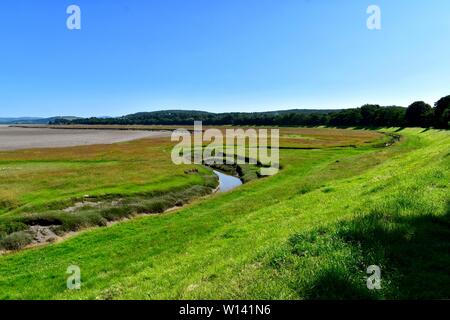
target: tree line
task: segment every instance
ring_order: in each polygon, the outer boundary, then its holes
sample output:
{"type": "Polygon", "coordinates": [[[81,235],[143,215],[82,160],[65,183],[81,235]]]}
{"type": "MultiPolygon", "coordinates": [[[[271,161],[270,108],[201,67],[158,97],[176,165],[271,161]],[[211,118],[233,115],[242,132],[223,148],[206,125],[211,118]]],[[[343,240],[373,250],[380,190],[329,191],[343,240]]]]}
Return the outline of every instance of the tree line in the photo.
{"type": "Polygon", "coordinates": [[[191,125],[195,121],[202,121],[204,125],[253,125],[276,126],[317,126],[322,125],[326,126],[349,127],[422,127],[426,128],[431,127],[446,129],[450,128],[450,95],[440,99],[432,106],[422,101],[416,101],[406,108],[397,106],[383,106],[371,104],[366,104],[359,108],[336,110],[295,110],[247,113],[213,113],[198,111],[175,110],[167,111],[143,112],[115,118],[82,118],[70,120],[66,119],[55,119],[49,124],[75,124],[98,125],[102,124],[117,125],[191,125]]]}

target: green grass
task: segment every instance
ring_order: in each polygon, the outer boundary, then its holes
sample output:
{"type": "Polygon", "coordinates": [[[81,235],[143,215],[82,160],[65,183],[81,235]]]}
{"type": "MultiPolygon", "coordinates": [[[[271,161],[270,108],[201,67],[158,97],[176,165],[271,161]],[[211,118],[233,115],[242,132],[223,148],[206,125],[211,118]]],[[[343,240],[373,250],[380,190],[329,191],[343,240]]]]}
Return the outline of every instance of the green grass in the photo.
{"type": "MultiPolygon", "coordinates": [[[[359,147],[330,145],[312,150],[301,149],[295,140],[286,141],[289,147],[281,150],[282,171],[276,176],[253,181],[232,192],[200,200],[179,211],[167,214],[141,217],[106,228],[88,230],[63,242],[7,255],[0,257],[0,299],[220,299],[315,299],[338,298],[450,298],[449,229],[450,134],[446,131],[406,129],[401,131],[402,141],[388,148],[377,148],[371,143],[358,142],[359,147]],[[365,270],[372,263],[382,268],[382,290],[372,292],[366,288],[365,270]],[[66,268],[74,264],[81,267],[82,289],[78,291],[66,290],[66,268]]],[[[339,130],[339,139],[343,139],[345,132],[339,130]]],[[[326,129],[319,129],[324,136],[326,129]]]]}

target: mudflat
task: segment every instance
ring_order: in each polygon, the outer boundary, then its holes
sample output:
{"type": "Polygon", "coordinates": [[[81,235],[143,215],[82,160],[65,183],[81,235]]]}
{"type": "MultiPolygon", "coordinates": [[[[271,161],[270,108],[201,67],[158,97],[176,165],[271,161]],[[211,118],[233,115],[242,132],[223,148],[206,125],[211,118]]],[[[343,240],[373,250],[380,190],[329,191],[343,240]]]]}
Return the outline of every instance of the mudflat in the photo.
{"type": "Polygon", "coordinates": [[[128,130],[100,130],[78,129],[61,129],[39,128],[29,128],[2,126],[0,124],[0,151],[39,148],[51,148],[77,146],[84,145],[105,144],[109,144],[130,141],[145,138],[149,138],[170,137],[171,132],[167,131],[150,131],[128,130]]]}

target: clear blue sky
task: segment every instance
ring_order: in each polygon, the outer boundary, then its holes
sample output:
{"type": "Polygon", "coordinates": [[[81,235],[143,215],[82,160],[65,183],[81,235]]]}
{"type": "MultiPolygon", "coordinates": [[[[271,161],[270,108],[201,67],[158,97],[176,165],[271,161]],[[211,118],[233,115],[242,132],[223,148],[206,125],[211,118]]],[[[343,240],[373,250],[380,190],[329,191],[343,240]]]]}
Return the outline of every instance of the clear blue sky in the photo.
{"type": "Polygon", "coordinates": [[[423,100],[432,103],[442,96],[450,94],[450,1],[446,0],[344,0],[70,0],[1,0],[0,8],[0,117],[69,115],[86,116],[120,115],[141,111],[165,109],[196,109],[216,112],[235,111],[256,111],[295,108],[331,108],[354,107],[367,103],[407,105],[415,100],[423,100]],[[66,28],[66,7],[71,4],[80,5],[82,12],[82,30],[70,31],[66,28]],[[366,9],[371,4],[380,5],[382,12],[382,31],[371,31],[366,28],[366,9]]]}

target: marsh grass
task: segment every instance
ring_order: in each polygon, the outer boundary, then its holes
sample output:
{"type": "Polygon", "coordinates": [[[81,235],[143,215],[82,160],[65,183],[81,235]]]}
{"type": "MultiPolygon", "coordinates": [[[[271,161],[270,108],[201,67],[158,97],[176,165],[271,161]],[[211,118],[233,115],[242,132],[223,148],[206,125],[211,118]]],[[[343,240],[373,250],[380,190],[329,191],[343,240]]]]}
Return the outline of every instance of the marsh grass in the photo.
{"type": "Polygon", "coordinates": [[[96,226],[105,226],[110,222],[121,220],[133,217],[140,214],[154,214],[161,213],[173,207],[180,207],[197,198],[208,195],[217,184],[215,177],[206,177],[207,185],[197,185],[181,190],[176,190],[169,192],[156,192],[149,194],[141,194],[127,197],[121,200],[120,204],[114,203],[107,203],[93,207],[88,206],[72,212],[67,212],[59,210],[29,214],[22,214],[0,220],[0,249],[9,250],[17,250],[26,246],[32,242],[32,237],[26,230],[31,226],[47,226],[52,227],[52,231],[62,236],[66,233],[96,226]]]}
{"type": "Polygon", "coordinates": [[[173,164],[170,157],[170,151],[173,145],[168,139],[155,138],[110,145],[100,145],[51,149],[40,149],[0,152],[0,210],[0,217],[13,215],[26,212],[43,212],[51,210],[62,209],[82,200],[87,195],[91,198],[116,197],[161,191],[168,191],[203,184],[202,177],[211,173],[202,168],[197,168],[202,175],[186,175],[183,170],[196,168],[196,166],[179,167],[173,164]]]}

